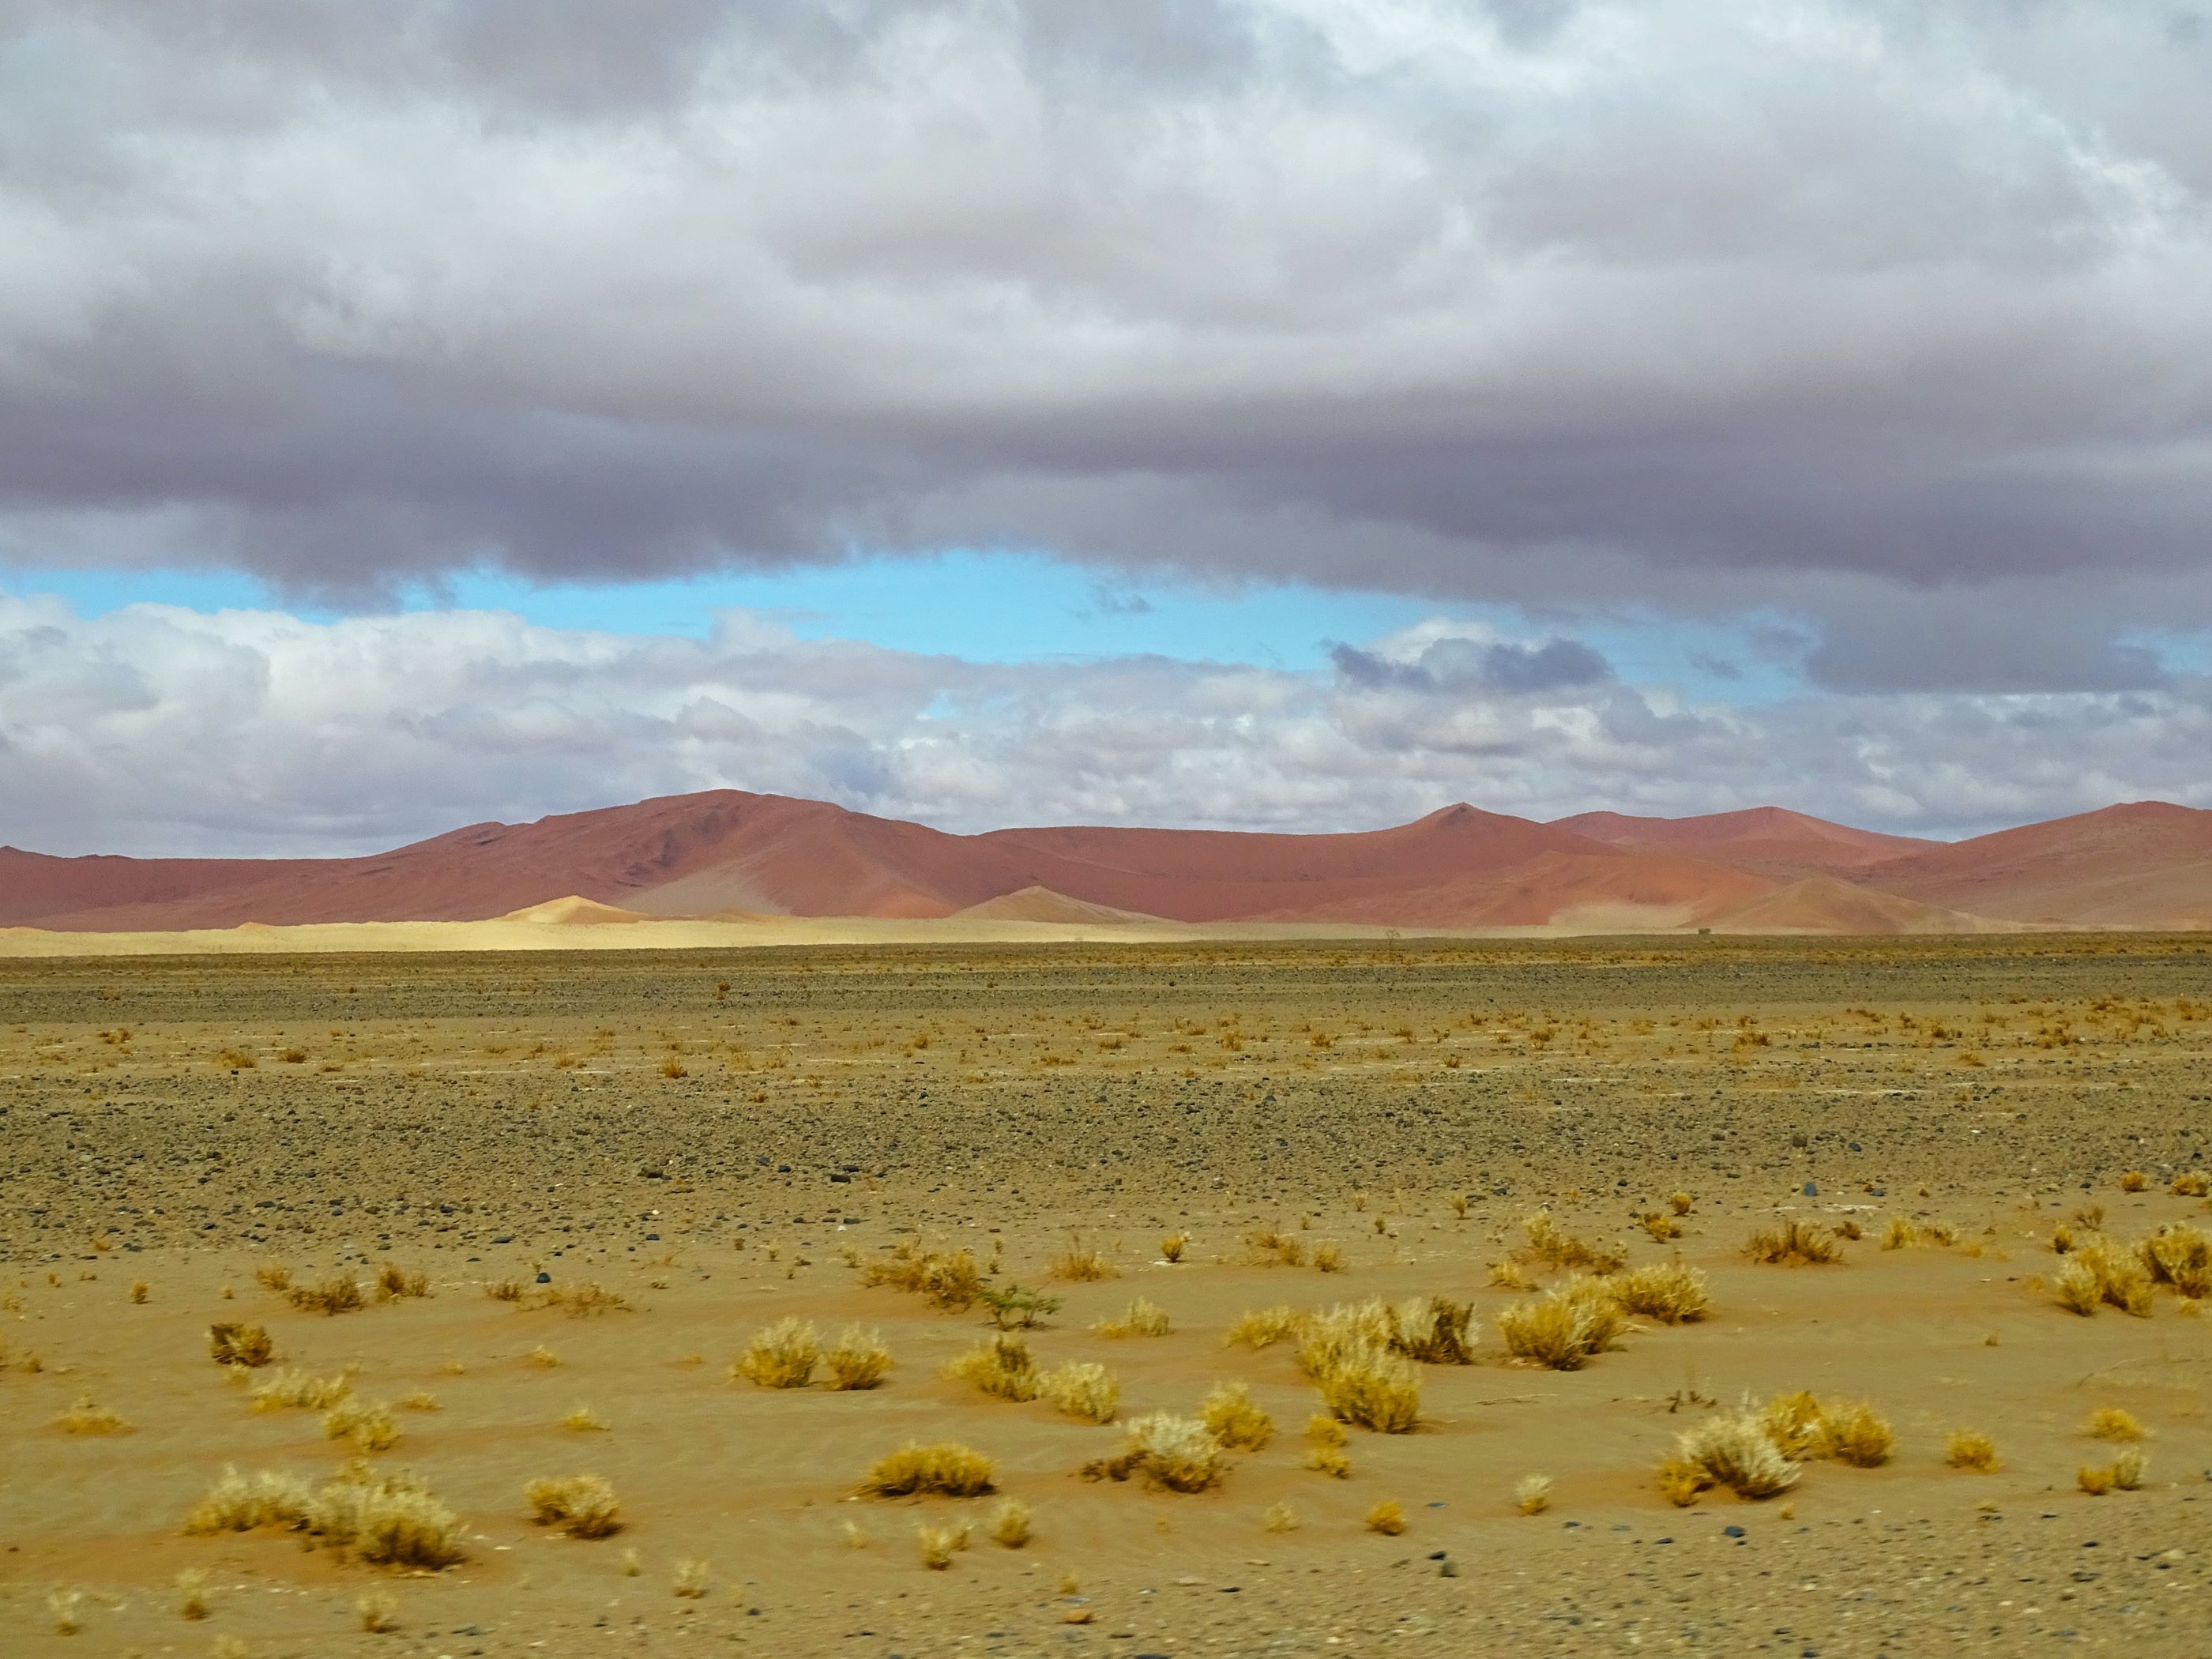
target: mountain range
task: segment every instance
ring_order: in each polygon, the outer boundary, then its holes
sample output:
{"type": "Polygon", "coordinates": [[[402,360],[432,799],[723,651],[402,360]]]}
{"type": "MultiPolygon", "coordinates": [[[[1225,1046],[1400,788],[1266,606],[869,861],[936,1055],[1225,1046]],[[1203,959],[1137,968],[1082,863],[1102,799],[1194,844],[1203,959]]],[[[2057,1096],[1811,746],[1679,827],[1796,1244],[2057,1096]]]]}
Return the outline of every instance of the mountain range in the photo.
{"type": "Polygon", "coordinates": [[[2212,928],[2212,811],[2156,802],[2128,804],[1950,843],[1875,833],[1772,807],[1672,819],[1591,812],[1546,823],[1455,804],[1398,827],[1336,835],[1087,827],[1008,829],[964,836],[806,799],[720,790],[509,823],[479,823],[370,857],[277,860],[65,858],[0,847],[0,925],[76,932],[139,932],[327,922],[483,920],[526,913],[533,920],[789,916],[970,917],[1041,921],[1342,922],[1407,927],[1654,929],[1863,933],[1975,932],[2026,927],[2152,929],[2212,928]]]}

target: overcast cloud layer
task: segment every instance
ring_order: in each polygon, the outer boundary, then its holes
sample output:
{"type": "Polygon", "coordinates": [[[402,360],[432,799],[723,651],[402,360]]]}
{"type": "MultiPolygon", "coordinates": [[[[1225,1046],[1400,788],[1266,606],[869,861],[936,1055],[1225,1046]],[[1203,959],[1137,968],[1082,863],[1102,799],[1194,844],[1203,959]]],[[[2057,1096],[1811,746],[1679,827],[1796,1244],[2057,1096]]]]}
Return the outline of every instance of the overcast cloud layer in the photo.
{"type": "Polygon", "coordinates": [[[1085,665],[985,665],[845,642],[808,642],[745,612],[724,612],[708,640],[552,631],[495,612],[416,613],[313,623],[281,614],[132,607],[86,622],[57,603],[0,599],[0,789],[8,838],[40,850],[292,854],[369,851],[462,825],[726,785],[808,796],[962,830],[1052,822],[1171,823],[1302,830],[1381,826],[1463,798],[1493,810],[1547,818],[1595,806],[1668,814],[1778,801],[1868,826],[1940,834],[2061,814],[2155,793],[2212,807],[2212,683],[2193,679],[2155,693],[1808,698],[1752,711],[1692,706],[1621,681],[1589,647],[1565,639],[1512,640],[1443,617],[1340,653],[1332,669],[1304,673],[1140,658],[1085,665]]]}
{"type": "MultiPolygon", "coordinates": [[[[2136,636],[2212,624],[2212,0],[0,0],[0,560],[40,567],[237,566],[348,609],[481,561],[553,580],[839,559],[854,550],[1012,547],[1207,580],[1287,578],[1522,609],[1573,649],[1576,624],[1633,605],[1680,616],[1790,617],[1807,691],[1792,739],[1934,744],[1886,815],[1974,823],[1994,801],[2076,794],[2085,755],[2159,794],[2185,794],[2202,763],[2171,768],[2197,692],[2136,636]],[[1990,696],[2070,697],[2045,750],[2012,737],[1990,696]],[[2148,735],[2107,757],[2108,719],[2148,735]]],[[[1045,793],[984,801],[1016,732],[1039,744],[1080,681],[862,656],[879,672],[972,702],[972,732],[854,713],[812,678],[788,693],[885,770],[811,786],[965,817],[1370,818],[1431,804],[1427,719],[1389,712],[1469,695],[1461,669],[1341,656],[1329,688],[1232,672],[1273,724],[1221,779],[1201,744],[1181,775],[1056,772],[1045,793]],[[1323,733],[1412,745],[1374,758],[1372,812],[1291,762],[1323,733]]],[[[1592,748],[1645,742],[1644,694],[1589,681],[1584,725],[1518,731],[1526,799],[1583,801],[1592,748]]],[[[1688,807],[1778,791],[1717,727],[1657,747],[1707,783],[1688,807]]],[[[634,686],[714,673],[646,642],[570,665],[648,731],[634,686]]],[[[301,757],[240,817],[306,834],[334,779],[301,757]]],[[[637,777],[808,786],[810,761],[708,777],[702,756],[769,767],[738,747],[636,757],[637,777]]],[[[1825,757],[1839,811],[1881,776],[1854,751],[1825,757]]],[[[1540,633],[1484,672],[1556,675],[1540,633]]],[[[1195,671],[1121,665],[1095,671],[1137,694],[1195,671]]],[[[438,718],[506,720],[497,680],[438,718]]],[[[435,624],[362,623],[400,655],[435,624]]],[[[398,678],[373,691],[430,719],[398,678]]],[[[574,647],[530,645],[531,677],[574,647]]],[[[58,649],[109,649],[72,625],[58,649]]]]}

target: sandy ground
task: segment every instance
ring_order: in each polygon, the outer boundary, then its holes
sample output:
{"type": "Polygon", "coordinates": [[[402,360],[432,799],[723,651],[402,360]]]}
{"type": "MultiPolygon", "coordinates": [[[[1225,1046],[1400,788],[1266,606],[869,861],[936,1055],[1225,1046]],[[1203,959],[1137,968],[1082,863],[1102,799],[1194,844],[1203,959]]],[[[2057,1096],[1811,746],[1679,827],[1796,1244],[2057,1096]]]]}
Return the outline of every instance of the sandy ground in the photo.
{"type": "Polygon", "coordinates": [[[0,965],[0,1651],[11,1653],[959,1655],[2206,1653],[2212,1516],[2212,1322],[2166,1291],[2143,1318],[2068,1314],[2051,1297],[2053,1224],[2094,1205],[2116,1241],[2212,1214],[2170,1185],[2212,1158],[2212,975],[2197,939],[2040,938],[1902,942],[1346,943],[15,960],[0,965]],[[311,1411],[257,1413],[204,1338],[215,1319],[260,1321],[289,1364],[392,1404],[400,1437],[374,1462],[416,1472],[465,1522],[468,1559],[437,1574],[392,1573],[276,1530],[188,1538],[182,1517],[228,1464],[327,1476],[343,1457],[311,1411]],[[1046,1285],[1062,1304],[1029,1340],[1041,1363],[1101,1361],[1119,1378],[1121,1421],[1241,1378],[1276,1420],[1276,1438],[1195,1495],[1079,1479],[1122,1435],[940,1374],[988,1324],[861,1279],[899,1243],[972,1250],[999,1285],[1046,1285]],[[1302,1466],[1315,1391],[1287,1348],[1223,1346],[1239,1312],[1425,1292],[1473,1302],[1482,1334],[1472,1365],[1425,1367],[1416,1432],[1351,1431],[1346,1480],[1302,1466]],[[1675,1328],[1644,1322],[1576,1372],[1509,1364],[1493,1322],[1528,1294],[1491,1284],[1540,1206],[1571,1232],[1707,1273],[1712,1316],[1675,1328]],[[1668,1504],[1652,1480],[1679,1431],[1741,1399],[1798,1388],[1875,1402],[1897,1434],[1881,1468],[1814,1462],[1784,1498],[1668,1504]],[[878,1390],[763,1389],[729,1376],[750,1334],[784,1315],[879,1329],[896,1363],[878,1390]],[[855,1499],[869,1463],[910,1438],[966,1442],[1035,1513],[1034,1541],[1007,1551],[981,1534],[999,1499],[855,1499]],[[263,1288],[256,1267],[368,1279],[386,1261],[426,1274],[434,1292],[325,1317],[263,1288]],[[524,1483],[588,1470],[620,1492],[625,1529],[580,1541],[532,1525],[524,1483]],[[2081,1426],[2102,1406],[2128,1409],[2148,1431],[2143,1489],[2087,1497],[2075,1472],[2114,1455],[2081,1426]],[[1746,1235],[1781,1216],[1863,1230],[1832,1267],[1755,1265],[1746,1235]],[[489,1285],[603,1285],[627,1305],[592,1317],[491,1299],[489,1285]],[[1249,1238],[1260,1229],[1341,1248],[1345,1272],[1260,1264],[1249,1238]],[[943,1573],[921,1565],[915,1526],[962,1516],[980,1530],[943,1573]],[[1960,1426],[1992,1435],[2004,1462],[1994,1474],[1947,1468],[1944,1437],[1960,1426]],[[1109,1281],[1048,1284],[1048,1264],[1078,1237],[1114,1264],[1109,1281]],[[1091,1328],[1144,1295],[1170,1315],[1167,1336],[1112,1338],[1091,1328]],[[1679,1188],[1693,1200],[1680,1239],[1662,1244],[1637,1224],[1679,1188]],[[129,1432],[73,1436],[54,1421],[82,1400],[118,1413],[129,1432]],[[210,1617],[181,1617],[177,1574],[206,1571],[210,1617]],[[360,1630],[363,1592],[391,1595],[397,1630],[360,1630]],[[1548,1509],[1519,1514],[1516,1482],[1549,1476],[1548,1509]],[[681,1560],[708,1563],[702,1597],[671,1592],[681,1560]],[[1401,1536],[1362,1524],[1381,1499],[1403,1505],[1401,1536]],[[1891,1216],[1916,1222],[1922,1242],[1881,1249],[1891,1216]]]}

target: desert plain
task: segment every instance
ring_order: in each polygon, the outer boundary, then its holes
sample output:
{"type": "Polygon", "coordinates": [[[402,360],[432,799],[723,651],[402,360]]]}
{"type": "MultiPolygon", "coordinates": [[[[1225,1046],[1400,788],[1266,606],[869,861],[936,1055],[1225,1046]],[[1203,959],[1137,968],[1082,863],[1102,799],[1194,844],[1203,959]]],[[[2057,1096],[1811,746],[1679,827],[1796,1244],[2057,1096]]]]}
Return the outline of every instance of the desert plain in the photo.
{"type": "Polygon", "coordinates": [[[7,958],[0,980],[0,1652],[202,1656],[1615,1654],[1913,1655],[2212,1652],[2212,1327],[2188,1243],[2212,1225],[2212,942],[2200,936],[2013,934],[1935,939],[1321,939],[829,945],[773,949],[7,958]],[[971,1496],[866,1494],[870,1471],[908,1444],[967,1448],[971,1496]],[[1685,1452],[1734,1425],[1772,1454],[1751,1497],[1685,1452]],[[411,1532],[330,1522],[331,1491],[402,1492],[411,1532]],[[1129,1459],[1132,1422],[1199,1418],[1211,1397],[1232,1443],[1152,1425],[1176,1455],[1129,1459]],[[217,1502],[227,1468],[291,1499],[217,1502]],[[1800,1247],[1759,1261],[1754,1234],[1800,1247]]]}

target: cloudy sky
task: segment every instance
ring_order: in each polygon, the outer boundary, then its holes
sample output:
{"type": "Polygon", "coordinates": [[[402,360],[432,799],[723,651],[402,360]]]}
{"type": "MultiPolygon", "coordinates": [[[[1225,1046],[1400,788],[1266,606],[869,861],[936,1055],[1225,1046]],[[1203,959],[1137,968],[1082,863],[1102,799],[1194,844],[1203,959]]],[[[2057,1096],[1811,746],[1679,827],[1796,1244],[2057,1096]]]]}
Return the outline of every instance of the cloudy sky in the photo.
{"type": "Polygon", "coordinates": [[[1323,829],[1396,822],[1454,799],[1545,817],[1596,806],[1674,814],[1774,801],[1879,828],[1952,836],[2141,797],[2212,801],[2212,0],[0,0],[0,840],[53,852],[355,852],[451,827],[719,785],[805,793],[957,829],[1069,820],[1323,829]]]}

